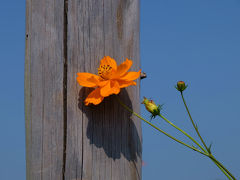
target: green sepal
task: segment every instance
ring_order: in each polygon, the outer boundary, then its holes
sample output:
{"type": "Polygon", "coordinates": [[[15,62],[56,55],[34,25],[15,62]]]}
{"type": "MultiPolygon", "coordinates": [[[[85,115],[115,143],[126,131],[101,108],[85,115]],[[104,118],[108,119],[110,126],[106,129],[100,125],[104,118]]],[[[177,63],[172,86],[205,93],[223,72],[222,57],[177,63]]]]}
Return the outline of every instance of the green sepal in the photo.
{"type": "Polygon", "coordinates": [[[208,154],[213,154],[211,152],[212,144],[214,143],[211,143],[207,149],[207,151],[210,153],[208,154]]]}

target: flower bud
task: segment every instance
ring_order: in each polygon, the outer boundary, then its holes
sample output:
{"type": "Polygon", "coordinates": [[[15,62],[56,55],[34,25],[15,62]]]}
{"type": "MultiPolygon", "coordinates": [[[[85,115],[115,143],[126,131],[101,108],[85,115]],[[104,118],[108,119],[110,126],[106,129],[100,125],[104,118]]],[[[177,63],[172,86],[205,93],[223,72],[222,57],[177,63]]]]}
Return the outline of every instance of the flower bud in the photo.
{"type": "Polygon", "coordinates": [[[159,105],[157,106],[154,102],[153,100],[150,100],[145,97],[144,98],[142,104],[144,104],[146,109],[152,114],[151,118],[156,118],[154,117],[160,114],[160,110],[161,106],[159,105]]]}
{"type": "Polygon", "coordinates": [[[178,81],[177,84],[177,86],[175,86],[176,89],[182,93],[187,87],[187,84],[186,86],[184,81],[178,81]]]}

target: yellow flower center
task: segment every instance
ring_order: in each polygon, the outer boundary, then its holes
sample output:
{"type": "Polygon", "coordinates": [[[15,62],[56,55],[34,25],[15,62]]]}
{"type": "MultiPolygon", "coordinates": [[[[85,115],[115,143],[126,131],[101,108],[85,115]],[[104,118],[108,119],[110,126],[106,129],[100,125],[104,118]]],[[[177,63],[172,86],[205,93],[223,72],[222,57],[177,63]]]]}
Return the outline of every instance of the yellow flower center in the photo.
{"type": "Polygon", "coordinates": [[[109,75],[110,75],[112,71],[112,67],[109,65],[100,65],[100,67],[98,69],[98,75],[104,79],[109,79],[109,75]]]}

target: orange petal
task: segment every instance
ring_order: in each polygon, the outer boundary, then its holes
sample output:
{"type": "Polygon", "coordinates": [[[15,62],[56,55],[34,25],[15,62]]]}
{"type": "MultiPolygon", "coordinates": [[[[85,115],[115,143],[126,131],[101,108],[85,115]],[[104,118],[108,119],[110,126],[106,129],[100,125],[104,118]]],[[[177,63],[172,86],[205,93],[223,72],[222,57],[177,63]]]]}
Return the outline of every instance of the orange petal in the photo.
{"type": "Polygon", "coordinates": [[[118,94],[120,91],[119,83],[118,82],[113,80],[109,80],[107,84],[101,88],[100,92],[101,96],[106,97],[112,94],[118,94]]]}
{"type": "Polygon", "coordinates": [[[118,81],[111,81],[112,93],[113,94],[119,94],[120,90],[119,84],[118,81]]]}
{"type": "Polygon", "coordinates": [[[108,82],[108,80],[99,80],[98,83],[99,88],[100,87],[105,86],[108,82]]]}
{"type": "Polygon", "coordinates": [[[105,97],[109,95],[111,91],[110,80],[108,80],[107,84],[101,88],[100,92],[101,96],[105,97]]]}
{"type": "Polygon", "coordinates": [[[123,76],[119,78],[120,80],[131,81],[136,79],[139,78],[140,74],[141,74],[141,70],[137,71],[139,72],[129,72],[127,73],[123,76]]]}
{"type": "Polygon", "coordinates": [[[116,71],[117,69],[117,64],[115,60],[108,56],[105,56],[100,62],[100,66],[108,65],[112,67],[112,69],[116,71]]]}
{"type": "Polygon", "coordinates": [[[124,81],[118,80],[119,86],[120,88],[124,88],[132,85],[136,85],[137,83],[133,81],[124,81]]]}
{"type": "Polygon", "coordinates": [[[117,67],[117,71],[116,74],[118,74],[120,76],[124,75],[130,68],[132,66],[132,62],[133,61],[126,59],[126,61],[121,64],[117,67]]]}
{"type": "Polygon", "coordinates": [[[99,78],[100,77],[94,74],[88,73],[77,73],[78,77],[77,78],[78,83],[82,86],[87,87],[94,87],[98,86],[99,80],[98,80],[99,78]]]}
{"type": "Polygon", "coordinates": [[[104,98],[104,96],[103,98],[100,94],[100,88],[97,88],[91,92],[85,100],[84,103],[85,101],[85,105],[89,105],[89,103],[91,103],[95,105],[99,104],[100,103],[101,103],[104,98]]]}

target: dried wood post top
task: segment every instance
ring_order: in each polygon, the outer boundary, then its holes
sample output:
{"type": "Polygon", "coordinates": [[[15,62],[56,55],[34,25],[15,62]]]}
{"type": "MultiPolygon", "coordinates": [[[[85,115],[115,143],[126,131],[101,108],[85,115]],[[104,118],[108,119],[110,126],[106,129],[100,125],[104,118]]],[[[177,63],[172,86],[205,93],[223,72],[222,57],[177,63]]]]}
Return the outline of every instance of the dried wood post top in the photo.
{"type": "MultiPolygon", "coordinates": [[[[26,12],[26,48],[25,71],[25,103],[26,125],[27,179],[79,180],[136,180],[141,179],[141,122],[121,107],[113,95],[107,98],[98,106],[85,106],[83,102],[91,90],[81,87],[77,84],[76,77],[77,72],[85,72],[96,73],[100,59],[107,55],[113,57],[119,64],[127,58],[133,60],[133,71],[140,69],[139,52],[139,0],[42,0],[27,0],[26,12]]],[[[139,113],[139,80],[138,85],[121,91],[119,98],[139,113]]]]}

